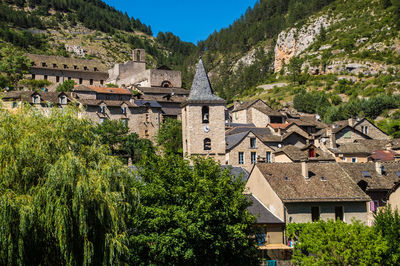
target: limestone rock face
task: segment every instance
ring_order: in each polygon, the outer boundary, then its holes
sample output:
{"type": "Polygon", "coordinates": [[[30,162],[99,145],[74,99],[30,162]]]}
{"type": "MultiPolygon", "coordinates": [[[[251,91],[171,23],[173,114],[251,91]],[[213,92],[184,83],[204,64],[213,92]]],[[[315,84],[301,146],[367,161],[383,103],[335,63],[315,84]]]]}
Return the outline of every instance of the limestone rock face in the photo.
{"type": "Polygon", "coordinates": [[[274,71],[278,73],[281,69],[283,64],[289,64],[290,59],[298,55],[312,44],[320,33],[321,27],[327,28],[330,26],[330,22],[327,17],[321,16],[314,21],[304,26],[299,29],[295,28],[291,28],[290,30],[281,32],[278,36],[277,42],[274,50],[275,54],[274,71]]]}
{"type": "Polygon", "coordinates": [[[84,57],[86,55],[86,51],[83,47],[75,45],[71,45],[65,44],[65,47],[66,51],[71,52],[79,56],[84,57]]]}

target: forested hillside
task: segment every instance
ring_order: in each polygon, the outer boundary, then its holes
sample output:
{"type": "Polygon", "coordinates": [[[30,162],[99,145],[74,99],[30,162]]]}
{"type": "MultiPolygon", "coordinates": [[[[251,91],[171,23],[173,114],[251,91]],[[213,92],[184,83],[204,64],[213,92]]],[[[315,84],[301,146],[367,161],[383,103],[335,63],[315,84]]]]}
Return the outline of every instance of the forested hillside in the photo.
{"type": "Polygon", "coordinates": [[[148,54],[149,65],[154,67],[165,64],[177,69],[181,69],[183,60],[195,50],[195,45],[183,42],[176,36],[171,33],[160,33],[155,39],[152,35],[151,27],[144,24],[138,19],[132,18],[125,13],[118,11],[99,0],[50,0],[0,0],[0,40],[29,52],[56,55],[70,56],[101,60],[108,65],[129,60],[132,48],[145,48],[148,54]],[[65,46],[73,47],[68,51],[65,46]]]}

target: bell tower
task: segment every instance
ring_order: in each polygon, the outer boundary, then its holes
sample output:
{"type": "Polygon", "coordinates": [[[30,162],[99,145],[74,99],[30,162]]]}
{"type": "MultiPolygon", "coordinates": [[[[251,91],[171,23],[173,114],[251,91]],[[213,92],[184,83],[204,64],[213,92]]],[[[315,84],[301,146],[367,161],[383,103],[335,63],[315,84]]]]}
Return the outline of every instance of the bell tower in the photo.
{"type": "Polygon", "coordinates": [[[206,71],[200,58],[188,99],[182,106],[182,126],[183,148],[184,156],[189,157],[198,155],[209,156],[222,163],[225,162],[226,145],[225,138],[225,100],[219,97],[214,94],[206,71]]]}

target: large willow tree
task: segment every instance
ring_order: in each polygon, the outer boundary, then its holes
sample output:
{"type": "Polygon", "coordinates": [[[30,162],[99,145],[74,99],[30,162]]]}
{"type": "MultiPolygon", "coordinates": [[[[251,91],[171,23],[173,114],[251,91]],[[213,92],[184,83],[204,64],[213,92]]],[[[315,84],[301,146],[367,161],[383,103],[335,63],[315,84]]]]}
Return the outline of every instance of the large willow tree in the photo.
{"type": "Polygon", "coordinates": [[[71,109],[53,110],[45,116],[32,108],[22,108],[15,112],[0,110],[0,265],[30,264],[54,265],[121,264],[128,259],[128,255],[125,219],[135,203],[136,194],[131,176],[116,158],[109,156],[109,152],[105,146],[100,145],[91,125],[88,121],[77,118],[76,111],[71,109]]]}

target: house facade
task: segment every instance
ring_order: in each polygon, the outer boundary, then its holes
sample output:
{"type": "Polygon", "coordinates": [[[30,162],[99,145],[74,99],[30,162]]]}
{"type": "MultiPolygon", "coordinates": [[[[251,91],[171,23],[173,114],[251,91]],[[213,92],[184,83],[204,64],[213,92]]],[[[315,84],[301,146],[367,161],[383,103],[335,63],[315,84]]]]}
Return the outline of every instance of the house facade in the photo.
{"type": "Polygon", "coordinates": [[[367,223],[368,219],[368,209],[367,203],[370,199],[349,177],[345,171],[336,163],[304,163],[286,163],[256,164],[251,173],[246,186],[246,192],[251,193],[261,201],[272,213],[285,222],[285,224],[292,223],[302,223],[320,220],[335,219],[339,219],[349,223],[354,219],[367,223]]]}

